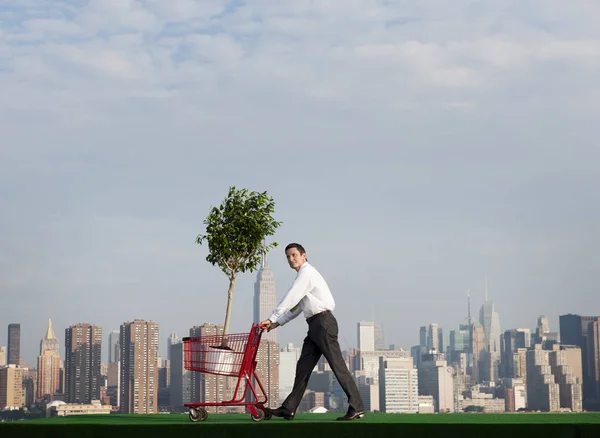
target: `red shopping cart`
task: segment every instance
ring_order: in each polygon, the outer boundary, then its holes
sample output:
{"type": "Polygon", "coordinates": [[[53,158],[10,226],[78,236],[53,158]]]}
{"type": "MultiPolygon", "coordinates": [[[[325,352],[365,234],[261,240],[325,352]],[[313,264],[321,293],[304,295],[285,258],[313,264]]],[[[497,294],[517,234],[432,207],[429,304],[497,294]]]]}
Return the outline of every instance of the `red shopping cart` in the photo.
{"type": "Polygon", "coordinates": [[[256,372],[256,357],[263,329],[260,325],[253,324],[250,333],[189,337],[183,338],[184,350],[184,368],[191,371],[224,376],[237,377],[237,383],[231,400],[204,402],[198,402],[185,404],[189,409],[189,417],[192,422],[205,421],[208,417],[207,406],[245,406],[251,415],[252,420],[256,422],[271,418],[271,412],[264,406],[268,399],[264,388],[256,372]],[[228,349],[219,348],[222,344],[226,344],[228,349]]]}

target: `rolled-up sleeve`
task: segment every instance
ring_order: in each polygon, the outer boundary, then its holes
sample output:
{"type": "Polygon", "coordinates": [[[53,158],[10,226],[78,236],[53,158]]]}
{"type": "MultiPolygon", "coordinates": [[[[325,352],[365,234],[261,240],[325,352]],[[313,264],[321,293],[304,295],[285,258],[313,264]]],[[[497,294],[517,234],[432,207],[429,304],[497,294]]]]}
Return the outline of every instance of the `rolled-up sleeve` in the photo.
{"type": "Polygon", "coordinates": [[[301,300],[305,297],[309,290],[311,280],[309,271],[306,269],[301,269],[291,287],[272,314],[269,318],[273,323],[278,322],[283,325],[280,319],[285,320],[284,324],[297,316],[301,310],[299,304],[301,300]],[[286,315],[290,311],[290,318],[286,315]],[[296,307],[298,308],[294,311],[292,309],[296,307]]]}

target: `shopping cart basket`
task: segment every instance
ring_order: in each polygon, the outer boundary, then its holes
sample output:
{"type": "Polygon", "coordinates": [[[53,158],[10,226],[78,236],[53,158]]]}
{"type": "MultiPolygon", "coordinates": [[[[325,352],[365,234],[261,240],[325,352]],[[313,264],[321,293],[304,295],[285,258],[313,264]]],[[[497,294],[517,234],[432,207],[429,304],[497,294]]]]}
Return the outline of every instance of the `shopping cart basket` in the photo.
{"type": "Polygon", "coordinates": [[[250,333],[189,337],[183,338],[184,358],[184,368],[191,371],[224,376],[237,377],[237,383],[231,400],[204,402],[198,402],[185,404],[189,409],[189,417],[192,422],[205,421],[208,417],[207,406],[245,406],[250,413],[253,421],[258,422],[271,418],[271,412],[264,406],[267,401],[267,396],[263,386],[256,372],[256,357],[263,329],[260,325],[253,324],[250,333]],[[229,349],[219,348],[224,342],[229,349]]]}

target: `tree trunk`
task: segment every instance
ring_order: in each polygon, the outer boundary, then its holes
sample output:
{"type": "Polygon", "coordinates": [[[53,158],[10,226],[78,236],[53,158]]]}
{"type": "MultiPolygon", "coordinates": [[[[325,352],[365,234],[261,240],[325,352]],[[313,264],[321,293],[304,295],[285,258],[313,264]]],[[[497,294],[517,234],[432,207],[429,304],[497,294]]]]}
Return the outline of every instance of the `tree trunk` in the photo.
{"type": "Polygon", "coordinates": [[[223,347],[227,347],[227,340],[226,336],[229,332],[230,316],[231,316],[232,300],[235,282],[235,276],[230,277],[230,281],[228,293],[228,297],[226,313],[224,328],[222,341],[221,346],[223,347]]]}

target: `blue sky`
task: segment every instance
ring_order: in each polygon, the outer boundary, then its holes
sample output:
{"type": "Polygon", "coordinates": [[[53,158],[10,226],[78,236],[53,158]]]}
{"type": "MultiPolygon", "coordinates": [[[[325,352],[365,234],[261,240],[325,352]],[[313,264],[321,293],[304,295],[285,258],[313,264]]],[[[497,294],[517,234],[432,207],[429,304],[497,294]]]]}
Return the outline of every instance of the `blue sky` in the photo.
{"type": "MultiPolygon", "coordinates": [[[[183,336],[192,325],[223,320],[227,287],[226,277],[205,261],[206,249],[193,244],[211,205],[219,203],[230,185],[268,192],[276,199],[276,218],[284,222],[275,237],[280,244],[298,240],[306,246],[311,261],[327,278],[337,301],[343,348],[356,345],[356,322],[373,318],[385,327],[386,341],[408,348],[418,340],[418,326],[437,322],[448,332],[466,318],[466,292],[471,289],[475,314],[482,302],[485,271],[503,329],[534,326],[539,314],[548,314],[552,328],[557,330],[559,313],[600,314],[600,300],[597,286],[600,161],[599,137],[600,67],[600,4],[595,1],[389,1],[377,0],[283,1],[101,0],[91,1],[5,0],[0,6],[0,316],[1,328],[14,321],[22,323],[24,358],[32,364],[49,317],[63,343],[65,327],[85,320],[108,331],[133,318],[152,319],[160,323],[162,352],[171,331],[183,336]]],[[[242,275],[235,292],[232,331],[245,331],[251,323],[253,274],[242,275]]],[[[279,299],[294,279],[281,250],[271,256],[279,299]]],[[[280,330],[280,341],[301,343],[306,327],[300,319],[280,330]]],[[[6,345],[6,328],[0,329],[0,345],[6,345]]]]}

